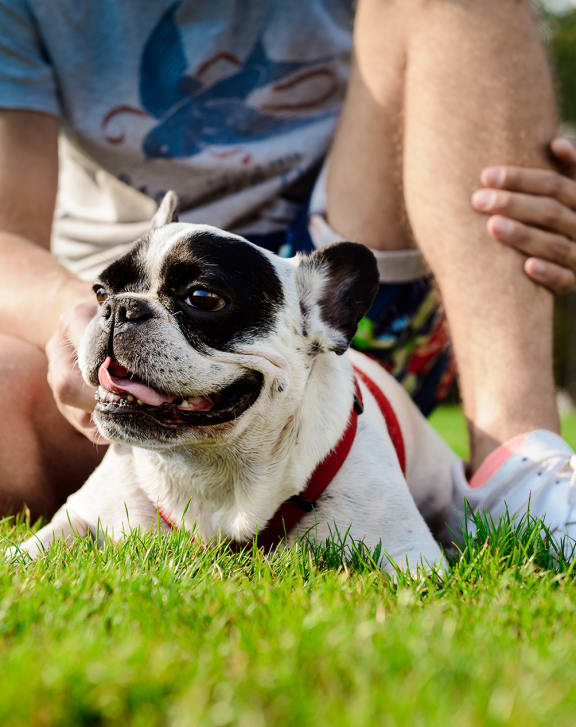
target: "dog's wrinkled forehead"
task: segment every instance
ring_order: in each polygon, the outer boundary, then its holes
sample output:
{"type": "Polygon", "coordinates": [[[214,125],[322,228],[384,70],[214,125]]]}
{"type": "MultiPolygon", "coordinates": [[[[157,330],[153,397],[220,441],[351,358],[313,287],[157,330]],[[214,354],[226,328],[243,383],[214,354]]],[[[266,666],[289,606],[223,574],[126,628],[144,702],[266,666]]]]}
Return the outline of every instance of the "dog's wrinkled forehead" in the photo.
{"type": "Polygon", "coordinates": [[[153,294],[172,313],[177,313],[176,320],[187,337],[221,349],[240,336],[266,335],[274,324],[277,311],[284,299],[282,284],[272,263],[258,248],[242,238],[210,226],[173,223],[150,231],[135,247],[132,251],[108,267],[100,276],[100,280],[111,293],[134,293],[153,294]],[[214,292],[226,301],[226,307],[221,311],[208,315],[199,314],[184,303],[189,292],[198,288],[214,292]]]}

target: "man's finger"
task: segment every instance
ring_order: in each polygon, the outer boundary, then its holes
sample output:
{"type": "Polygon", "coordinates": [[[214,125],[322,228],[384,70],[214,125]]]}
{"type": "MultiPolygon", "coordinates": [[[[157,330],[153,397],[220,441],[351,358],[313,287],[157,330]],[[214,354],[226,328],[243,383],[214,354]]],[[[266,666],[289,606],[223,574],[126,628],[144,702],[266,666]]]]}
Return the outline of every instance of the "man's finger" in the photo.
{"type": "Polygon", "coordinates": [[[566,237],[535,228],[500,216],[494,216],[489,219],[487,226],[489,233],[499,241],[511,246],[529,256],[540,258],[576,272],[576,243],[566,237]]]}
{"type": "Polygon", "coordinates": [[[576,211],[576,182],[554,171],[505,166],[507,167],[493,167],[483,170],[481,177],[482,184],[493,189],[499,189],[556,199],[576,211]]]}
{"type": "Polygon", "coordinates": [[[473,207],[481,212],[488,213],[492,215],[499,215],[565,235],[571,238],[576,238],[576,213],[560,202],[546,197],[541,197],[501,190],[483,189],[474,193],[472,200],[473,207]]]}
{"type": "Polygon", "coordinates": [[[59,410],[63,415],[72,425],[80,433],[95,444],[100,445],[105,445],[110,443],[100,435],[92,419],[91,414],[80,411],[74,407],[59,405],[59,410]]]}
{"type": "Polygon", "coordinates": [[[82,379],[79,373],[76,377],[71,375],[65,369],[57,368],[50,368],[48,378],[55,400],[65,405],[70,406],[88,413],[93,411],[95,404],[94,394],[95,390],[85,384],[82,379]]]}
{"type": "Polygon", "coordinates": [[[90,302],[84,302],[65,312],[61,319],[61,329],[66,339],[70,341],[75,349],[77,349],[81,338],[91,320],[94,316],[97,310],[97,304],[90,302]]]}
{"type": "Polygon", "coordinates": [[[86,327],[94,317],[98,307],[95,303],[81,303],[72,310],[73,314],[70,318],[66,327],[66,337],[74,344],[74,348],[78,348],[80,341],[86,330],[86,327]]]}
{"type": "Polygon", "coordinates": [[[524,264],[524,269],[526,274],[537,283],[550,289],[553,293],[560,294],[565,294],[570,293],[574,289],[576,282],[576,276],[569,270],[553,263],[541,260],[537,258],[528,258],[524,264]]]}
{"type": "Polygon", "coordinates": [[[573,177],[576,170],[576,147],[574,141],[570,139],[561,137],[551,141],[550,148],[552,154],[561,165],[565,174],[573,177]]]}
{"type": "Polygon", "coordinates": [[[47,379],[56,401],[66,405],[72,406],[90,413],[94,407],[94,389],[85,383],[79,369],[76,364],[76,350],[60,336],[56,335],[47,342],[46,349],[48,365],[47,379]]]}

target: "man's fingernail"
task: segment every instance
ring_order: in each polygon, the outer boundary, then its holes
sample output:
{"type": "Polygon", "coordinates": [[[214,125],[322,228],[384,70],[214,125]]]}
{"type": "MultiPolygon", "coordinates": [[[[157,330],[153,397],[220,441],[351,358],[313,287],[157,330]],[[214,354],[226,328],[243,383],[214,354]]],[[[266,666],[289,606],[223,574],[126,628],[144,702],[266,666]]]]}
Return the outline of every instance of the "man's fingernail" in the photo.
{"type": "Polygon", "coordinates": [[[548,267],[546,263],[538,259],[536,259],[531,262],[531,272],[537,275],[544,275],[546,272],[548,267]]]}
{"type": "Polygon", "coordinates": [[[490,210],[493,206],[496,200],[496,193],[489,190],[479,190],[474,193],[472,199],[473,205],[478,209],[486,211],[490,210]]]}
{"type": "Polygon", "coordinates": [[[555,139],[553,143],[554,151],[562,153],[568,153],[574,156],[576,150],[573,142],[565,137],[560,137],[555,139]]]}
{"type": "Polygon", "coordinates": [[[487,185],[490,185],[499,187],[503,186],[504,182],[504,170],[499,167],[492,167],[484,170],[482,174],[482,182],[487,185]]]}
{"type": "Polygon", "coordinates": [[[514,226],[512,222],[508,219],[504,217],[495,217],[491,219],[491,223],[492,229],[495,233],[503,236],[507,236],[511,234],[514,230],[514,226]]]}

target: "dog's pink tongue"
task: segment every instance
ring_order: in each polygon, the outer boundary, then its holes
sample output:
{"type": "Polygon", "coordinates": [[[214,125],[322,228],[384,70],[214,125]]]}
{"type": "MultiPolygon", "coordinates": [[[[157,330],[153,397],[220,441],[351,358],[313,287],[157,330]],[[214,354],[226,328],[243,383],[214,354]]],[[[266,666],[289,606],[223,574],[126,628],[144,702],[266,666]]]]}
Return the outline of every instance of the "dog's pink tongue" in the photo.
{"type": "Polygon", "coordinates": [[[172,403],[176,397],[163,394],[152,388],[140,382],[127,378],[129,371],[115,362],[113,363],[111,357],[108,357],[99,368],[98,376],[100,385],[108,391],[118,394],[130,394],[145,403],[152,406],[159,406],[164,403],[172,403]],[[118,376],[112,375],[109,370],[111,366],[114,373],[121,374],[118,376]]]}

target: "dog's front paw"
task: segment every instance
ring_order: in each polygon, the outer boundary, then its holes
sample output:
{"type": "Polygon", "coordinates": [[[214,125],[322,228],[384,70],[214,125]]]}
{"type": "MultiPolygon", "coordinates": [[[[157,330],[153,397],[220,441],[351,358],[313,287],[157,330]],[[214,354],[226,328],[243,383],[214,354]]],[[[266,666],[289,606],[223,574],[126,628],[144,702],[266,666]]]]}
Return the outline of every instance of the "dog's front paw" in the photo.
{"type": "Polygon", "coordinates": [[[18,563],[19,562],[29,562],[38,558],[44,555],[45,551],[41,544],[34,539],[30,539],[18,545],[8,547],[4,552],[4,560],[10,562],[18,563]]]}
{"type": "Polygon", "coordinates": [[[449,569],[448,563],[440,548],[436,547],[428,549],[416,549],[405,553],[400,556],[394,556],[386,568],[395,577],[400,573],[410,574],[412,578],[423,578],[434,572],[441,576],[446,575],[449,569]]]}
{"type": "Polygon", "coordinates": [[[9,562],[15,559],[18,553],[18,546],[10,546],[4,550],[3,557],[4,560],[9,562]]]}
{"type": "Polygon", "coordinates": [[[5,549],[2,557],[5,562],[11,563],[15,563],[23,559],[30,560],[30,558],[26,552],[21,549],[21,546],[15,545],[17,546],[11,546],[5,549]]]}

